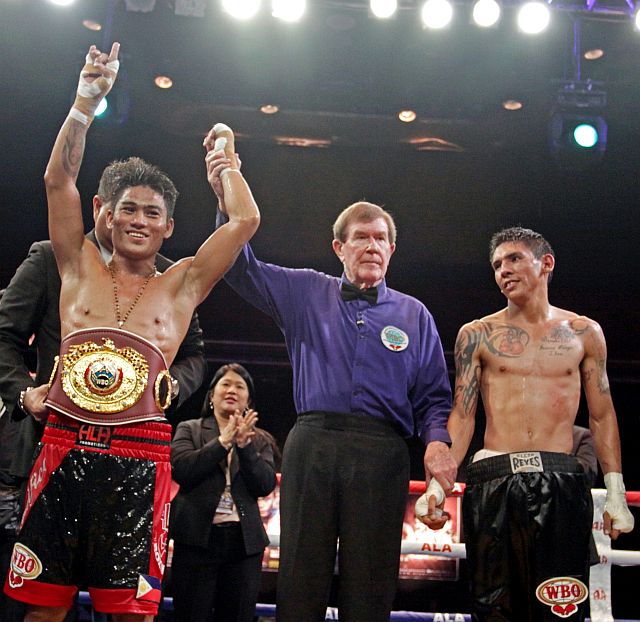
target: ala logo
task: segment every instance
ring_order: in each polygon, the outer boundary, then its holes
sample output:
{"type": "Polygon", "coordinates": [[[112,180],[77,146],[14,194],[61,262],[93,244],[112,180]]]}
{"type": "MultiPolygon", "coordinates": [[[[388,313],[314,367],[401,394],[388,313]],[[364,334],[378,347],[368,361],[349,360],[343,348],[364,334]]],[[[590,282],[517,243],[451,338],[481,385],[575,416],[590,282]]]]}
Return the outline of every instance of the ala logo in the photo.
{"type": "Polygon", "coordinates": [[[161,574],[165,572],[165,564],[168,540],[168,530],[170,510],[170,503],[166,503],[161,518],[161,528],[157,534],[154,537],[153,547],[154,557],[161,574]]]}
{"type": "Polygon", "coordinates": [[[561,618],[567,618],[579,611],[577,605],[583,602],[588,597],[588,587],[581,581],[571,577],[555,577],[547,580],[540,584],[536,590],[536,596],[540,602],[550,606],[552,613],[561,618]]]}

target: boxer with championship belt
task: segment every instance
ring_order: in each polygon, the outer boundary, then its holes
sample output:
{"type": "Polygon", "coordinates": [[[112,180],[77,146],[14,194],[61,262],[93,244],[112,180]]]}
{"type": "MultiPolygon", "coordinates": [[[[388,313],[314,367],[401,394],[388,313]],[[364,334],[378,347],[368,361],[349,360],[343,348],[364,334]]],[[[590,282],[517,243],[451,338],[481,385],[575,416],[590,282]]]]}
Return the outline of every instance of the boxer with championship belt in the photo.
{"type": "Polygon", "coordinates": [[[114,43],[108,55],[91,46],[80,76],[77,98],[57,137],[45,175],[51,239],[61,277],[60,308],[62,344],[46,403],[50,410],[29,482],[23,518],[4,588],[8,595],[28,604],[26,622],[61,622],[71,605],[79,584],[88,587],[95,610],[111,613],[114,622],[150,621],[157,611],[166,553],[170,475],[169,453],[171,430],[162,413],[170,401],[171,379],[167,371],[190,324],[193,311],[209,293],[259,226],[259,211],[232,152],[234,135],[228,127],[218,123],[205,138],[207,176],[213,187],[223,183],[229,222],[210,236],[193,257],[179,261],[160,275],[155,268],[155,257],[162,244],[174,232],[173,210],[178,191],[164,172],[136,157],[127,161],[110,202],[107,223],[112,232],[114,252],[108,265],[95,245],[85,239],[80,200],[76,181],[83,155],[86,135],[98,104],[110,90],[117,76],[119,44],[114,43]],[[225,156],[215,155],[216,139],[219,145],[225,156]]]}

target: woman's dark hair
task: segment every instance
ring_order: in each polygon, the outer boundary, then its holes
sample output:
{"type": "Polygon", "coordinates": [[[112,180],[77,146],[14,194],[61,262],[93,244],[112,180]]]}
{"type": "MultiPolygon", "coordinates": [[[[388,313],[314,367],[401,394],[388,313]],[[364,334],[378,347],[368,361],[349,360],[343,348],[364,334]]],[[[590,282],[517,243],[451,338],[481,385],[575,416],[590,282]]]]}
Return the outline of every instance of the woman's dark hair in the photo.
{"type": "MultiPolygon", "coordinates": [[[[248,387],[249,397],[248,405],[253,407],[254,403],[255,389],[253,379],[249,372],[241,365],[237,363],[229,363],[220,367],[215,373],[210,383],[202,409],[201,416],[204,417],[211,415],[210,394],[217,384],[229,371],[234,372],[243,378],[248,387]]],[[[263,437],[265,441],[271,445],[274,454],[274,458],[276,465],[276,470],[280,471],[281,454],[275,438],[265,430],[256,427],[256,434],[263,437]]]]}
{"type": "Polygon", "coordinates": [[[248,406],[254,406],[255,389],[252,377],[245,367],[237,363],[227,363],[229,364],[222,365],[215,373],[210,383],[205,399],[202,410],[202,416],[206,416],[210,414],[211,410],[210,403],[210,394],[220,380],[229,372],[233,372],[239,375],[245,382],[247,384],[249,395],[248,406]]]}

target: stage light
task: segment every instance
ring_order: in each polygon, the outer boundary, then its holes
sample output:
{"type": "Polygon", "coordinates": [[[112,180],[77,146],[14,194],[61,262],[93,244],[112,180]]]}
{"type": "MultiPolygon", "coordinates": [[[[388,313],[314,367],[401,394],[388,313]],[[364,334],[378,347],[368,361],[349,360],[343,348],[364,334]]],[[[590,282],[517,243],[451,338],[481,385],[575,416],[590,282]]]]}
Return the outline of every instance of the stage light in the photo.
{"type": "Polygon", "coordinates": [[[604,55],[604,50],[603,50],[599,48],[593,48],[595,49],[587,50],[583,55],[586,60],[597,60],[603,57],[604,55]]]}
{"type": "Polygon", "coordinates": [[[424,26],[431,29],[440,29],[446,27],[451,21],[453,14],[453,9],[451,4],[446,0],[427,0],[423,6],[421,15],[424,26]]]}
{"type": "Polygon", "coordinates": [[[414,121],[418,117],[415,111],[409,109],[405,109],[398,113],[398,119],[405,123],[410,123],[414,121]]]}
{"type": "Polygon", "coordinates": [[[223,10],[233,17],[240,20],[247,20],[255,16],[260,8],[261,0],[222,0],[222,6],[223,10]]]}
{"type": "Polygon", "coordinates": [[[265,104],[260,107],[260,111],[264,114],[268,115],[272,115],[278,113],[279,111],[279,106],[275,104],[265,104]]]}
{"type": "Polygon", "coordinates": [[[163,75],[159,75],[154,78],[154,83],[158,88],[163,89],[170,89],[173,85],[173,81],[169,76],[163,75]]]}
{"type": "Polygon", "coordinates": [[[490,27],[495,25],[498,21],[500,19],[501,11],[500,5],[494,0],[479,0],[474,4],[472,15],[474,21],[478,26],[485,27],[490,27]]]}
{"type": "Polygon", "coordinates": [[[287,22],[296,22],[302,17],[306,10],[306,0],[272,0],[272,15],[277,18],[287,22]]]}
{"type": "Polygon", "coordinates": [[[589,148],[593,147],[598,143],[599,137],[599,133],[592,123],[581,123],[574,128],[573,137],[578,146],[584,148],[589,148]]]}
{"type": "Polygon", "coordinates": [[[396,13],[398,5],[397,0],[370,0],[370,12],[376,17],[380,19],[386,19],[392,17],[396,13]]]}
{"type": "Polygon", "coordinates": [[[638,30],[640,30],[640,11],[639,9],[636,13],[634,21],[635,23],[635,28],[638,30]]]}
{"type": "Polygon", "coordinates": [[[101,31],[102,29],[102,25],[98,21],[90,19],[86,19],[82,21],[82,25],[89,30],[94,31],[101,31]]]}
{"type": "Polygon", "coordinates": [[[104,97],[100,102],[94,114],[95,117],[100,117],[107,111],[108,107],[108,101],[107,97],[104,97]]]}
{"type": "Polygon", "coordinates": [[[530,2],[523,5],[518,12],[517,19],[518,26],[523,33],[530,34],[538,34],[546,29],[550,21],[550,11],[546,4],[539,2],[530,2]]]}
{"type": "Polygon", "coordinates": [[[519,110],[523,108],[523,106],[522,102],[512,99],[508,99],[510,100],[506,100],[502,103],[502,107],[506,110],[511,111],[515,111],[519,110]]]}
{"type": "Polygon", "coordinates": [[[74,3],[76,1],[74,0],[49,0],[51,4],[54,4],[60,6],[68,6],[74,3]]]}
{"type": "Polygon", "coordinates": [[[564,168],[581,169],[600,161],[603,157],[606,150],[607,138],[607,123],[603,117],[568,111],[558,111],[552,115],[550,130],[550,143],[552,155],[558,164],[564,168]]]}

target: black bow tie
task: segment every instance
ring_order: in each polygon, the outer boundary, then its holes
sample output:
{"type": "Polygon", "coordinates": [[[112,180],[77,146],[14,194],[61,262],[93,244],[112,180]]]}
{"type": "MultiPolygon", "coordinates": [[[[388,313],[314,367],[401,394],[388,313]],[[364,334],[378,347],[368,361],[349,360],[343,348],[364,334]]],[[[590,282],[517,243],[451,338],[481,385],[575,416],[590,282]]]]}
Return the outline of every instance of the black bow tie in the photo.
{"type": "Polygon", "coordinates": [[[343,282],[341,286],[341,296],[344,301],[350,301],[360,299],[367,301],[369,304],[374,305],[377,303],[378,293],[378,288],[376,287],[361,289],[349,283],[343,282]]]}

